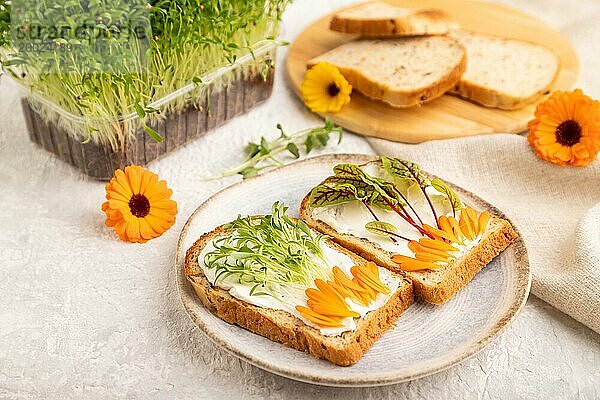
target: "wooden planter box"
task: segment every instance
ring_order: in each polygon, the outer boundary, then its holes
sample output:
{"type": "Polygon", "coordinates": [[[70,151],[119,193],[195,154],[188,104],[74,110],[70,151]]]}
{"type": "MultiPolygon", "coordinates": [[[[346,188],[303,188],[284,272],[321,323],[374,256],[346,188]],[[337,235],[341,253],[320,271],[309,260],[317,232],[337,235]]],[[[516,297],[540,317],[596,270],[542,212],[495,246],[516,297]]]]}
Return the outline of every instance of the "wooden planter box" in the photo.
{"type": "MultiPolygon", "coordinates": [[[[190,102],[183,110],[169,114],[162,120],[148,125],[163,136],[164,141],[159,143],[150,138],[143,128],[138,129],[133,138],[126,139],[124,147],[115,151],[108,145],[93,143],[83,143],[59,124],[42,116],[27,98],[22,99],[22,106],[31,140],[89,176],[99,180],[109,180],[117,168],[122,168],[130,164],[144,165],[201,136],[212,129],[239,115],[244,113],[268,99],[272,91],[274,75],[274,67],[270,67],[265,79],[264,71],[259,68],[246,68],[243,72],[235,74],[239,77],[216,90],[209,90],[207,95],[190,102]]],[[[276,50],[272,49],[272,58],[276,50]]]]}

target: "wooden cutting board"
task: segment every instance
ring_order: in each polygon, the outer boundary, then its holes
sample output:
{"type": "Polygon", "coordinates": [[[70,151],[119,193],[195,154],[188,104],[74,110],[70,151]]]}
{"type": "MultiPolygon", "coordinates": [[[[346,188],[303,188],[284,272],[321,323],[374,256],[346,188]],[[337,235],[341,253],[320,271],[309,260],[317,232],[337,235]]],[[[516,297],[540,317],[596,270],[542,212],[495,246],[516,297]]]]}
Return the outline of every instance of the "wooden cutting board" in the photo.
{"type": "MultiPolygon", "coordinates": [[[[518,133],[524,131],[535,110],[535,103],[518,110],[508,111],[484,107],[451,95],[446,95],[422,106],[405,109],[397,109],[380,102],[371,100],[354,91],[351,103],[337,114],[322,114],[346,129],[363,135],[410,143],[418,143],[428,140],[494,133],[518,133]]],[[[496,4],[470,0],[385,0],[400,7],[435,8],[444,10],[465,29],[538,43],[551,49],[560,57],[561,68],[552,90],[571,90],[577,79],[579,67],[575,51],[565,36],[540,20],[517,10],[496,4]]],[[[290,81],[295,92],[298,96],[308,60],[353,39],[357,36],[330,31],[328,27],[331,14],[315,22],[299,35],[289,48],[286,66],[290,81]]]]}

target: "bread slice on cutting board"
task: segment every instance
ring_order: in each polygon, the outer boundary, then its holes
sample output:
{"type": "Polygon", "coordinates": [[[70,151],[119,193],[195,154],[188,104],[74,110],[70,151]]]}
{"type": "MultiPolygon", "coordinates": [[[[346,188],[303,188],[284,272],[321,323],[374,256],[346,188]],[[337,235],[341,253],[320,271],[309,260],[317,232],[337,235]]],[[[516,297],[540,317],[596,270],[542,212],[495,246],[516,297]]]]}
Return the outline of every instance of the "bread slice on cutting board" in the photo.
{"type": "MultiPolygon", "coordinates": [[[[383,306],[366,314],[363,318],[356,318],[356,330],[347,331],[337,336],[325,336],[317,329],[306,324],[295,316],[283,310],[272,309],[256,306],[232,296],[229,291],[212,285],[207,278],[198,262],[198,258],[203,249],[214,239],[232,233],[221,226],[200,237],[187,251],[185,261],[185,274],[204,306],[214,314],[229,323],[238,325],[248,330],[289,347],[312,354],[314,356],[328,360],[340,366],[347,366],[356,363],[372,345],[396,320],[413,302],[413,287],[410,281],[405,278],[401,279],[399,287],[383,306]]],[[[358,264],[364,264],[366,260],[330,241],[326,244],[339,252],[345,254],[358,264]]]]}
{"type": "Polygon", "coordinates": [[[309,68],[319,62],[324,61],[336,66],[353,87],[367,97],[385,102],[394,107],[405,108],[428,102],[442,95],[456,84],[465,70],[467,62],[466,52],[462,45],[452,38],[444,36],[424,36],[417,37],[390,39],[362,39],[346,43],[310,60],[307,64],[309,68]]]}
{"type": "Polygon", "coordinates": [[[360,35],[364,37],[393,37],[427,35],[443,35],[459,26],[444,12],[436,9],[418,9],[397,7],[384,2],[369,2],[335,13],[330,22],[330,29],[334,31],[360,35]]]}
{"type": "Polygon", "coordinates": [[[464,46],[467,52],[467,69],[451,92],[465,98],[485,106],[509,110],[520,108],[534,101],[548,92],[558,73],[560,65],[558,57],[549,49],[543,46],[519,40],[499,37],[464,31],[456,31],[449,34],[464,46]]]}

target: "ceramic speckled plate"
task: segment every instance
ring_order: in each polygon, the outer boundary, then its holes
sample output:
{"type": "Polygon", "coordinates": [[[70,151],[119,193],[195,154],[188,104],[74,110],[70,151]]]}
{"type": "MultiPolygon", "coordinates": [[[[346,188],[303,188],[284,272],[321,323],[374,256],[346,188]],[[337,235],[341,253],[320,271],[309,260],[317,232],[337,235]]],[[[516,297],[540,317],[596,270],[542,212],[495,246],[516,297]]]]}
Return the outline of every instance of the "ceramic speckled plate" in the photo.
{"type": "MultiPolygon", "coordinates": [[[[531,279],[526,249],[520,238],[478,274],[469,284],[447,303],[441,306],[434,306],[418,300],[398,319],[395,327],[385,333],[362,358],[357,364],[349,367],[340,367],[274,342],[236,326],[226,323],[208,311],[199,300],[184,275],[183,260],[187,249],[203,234],[241,214],[263,214],[270,211],[272,203],[277,200],[284,201],[296,215],[301,200],[312,187],[331,174],[333,165],[343,162],[363,163],[374,157],[365,155],[338,154],[322,156],[297,162],[255,178],[230,186],[210,198],[197,208],[184,226],[178,244],[176,264],[179,290],[184,307],[193,321],[217,344],[229,352],[258,367],[289,378],[317,384],[335,386],[370,386],[390,384],[414,379],[438,372],[462,361],[478,352],[494,339],[512,320],[524,304],[528,296],[531,279]]],[[[494,214],[506,218],[501,212],[480,198],[458,187],[453,187],[463,200],[479,208],[491,210],[494,214]]]]}

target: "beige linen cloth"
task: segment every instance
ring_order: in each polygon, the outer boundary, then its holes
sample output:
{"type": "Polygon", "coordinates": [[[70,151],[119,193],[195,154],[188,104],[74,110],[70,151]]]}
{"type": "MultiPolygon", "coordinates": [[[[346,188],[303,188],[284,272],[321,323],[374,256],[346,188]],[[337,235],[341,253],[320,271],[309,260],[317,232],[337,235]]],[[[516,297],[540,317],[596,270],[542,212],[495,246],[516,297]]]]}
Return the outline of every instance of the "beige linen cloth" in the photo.
{"type": "Polygon", "coordinates": [[[520,230],[528,250],[533,277],[532,293],[562,311],[600,333],[600,159],[585,167],[560,167],[538,159],[523,136],[504,134],[489,135],[428,142],[416,145],[395,143],[379,139],[369,138],[370,143],[378,153],[406,158],[419,163],[423,169],[465,188],[493,204],[504,212],[520,230]]]}

